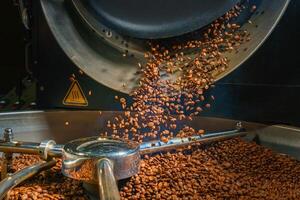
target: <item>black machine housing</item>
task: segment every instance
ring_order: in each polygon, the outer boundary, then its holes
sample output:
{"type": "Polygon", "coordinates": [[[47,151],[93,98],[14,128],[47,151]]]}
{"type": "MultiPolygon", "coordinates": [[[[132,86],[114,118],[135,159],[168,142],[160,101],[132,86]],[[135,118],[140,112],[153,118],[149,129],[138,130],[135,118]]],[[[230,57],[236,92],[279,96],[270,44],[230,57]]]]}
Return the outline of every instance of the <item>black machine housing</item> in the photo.
{"type": "MultiPolygon", "coordinates": [[[[217,82],[215,87],[209,92],[216,97],[211,108],[203,112],[203,115],[268,123],[282,123],[300,126],[300,118],[298,113],[300,113],[300,58],[298,51],[300,40],[299,36],[300,26],[298,22],[300,15],[299,9],[300,1],[291,1],[288,9],[270,37],[256,53],[241,66],[229,75],[217,82]]],[[[31,34],[32,34],[32,58],[33,78],[36,84],[35,96],[36,108],[41,109],[79,109],[102,110],[119,110],[121,109],[118,103],[114,101],[114,96],[128,96],[100,84],[88,76],[82,73],[71,61],[60,47],[53,36],[44,17],[39,3],[32,3],[33,19],[31,34]],[[71,84],[70,78],[78,81],[88,102],[88,106],[74,106],[64,105],[63,101],[71,84]]],[[[10,107],[6,110],[14,109],[10,107]]],[[[25,101],[24,104],[29,103],[25,101]]]]}

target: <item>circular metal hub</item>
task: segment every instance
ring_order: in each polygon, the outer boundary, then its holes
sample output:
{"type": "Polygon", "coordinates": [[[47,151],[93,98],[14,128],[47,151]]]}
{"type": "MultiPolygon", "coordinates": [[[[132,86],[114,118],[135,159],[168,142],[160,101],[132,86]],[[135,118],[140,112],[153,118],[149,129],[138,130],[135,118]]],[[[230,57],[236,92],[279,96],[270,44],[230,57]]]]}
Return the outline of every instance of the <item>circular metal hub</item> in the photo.
{"type": "Polygon", "coordinates": [[[63,159],[62,170],[63,174],[69,177],[76,179],[83,180],[90,183],[98,183],[97,172],[96,173],[97,168],[96,166],[98,161],[101,159],[106,158],[110,160],[113,166],[114,174],[117,180],[126,178],[130,177],[134,175],[138,172],[139,168],[140,155],[139,154],[139,145],[134,142],[128,142],[118,139],[114,139],[107,137],[89,137],[87,138],[83,138],[71,141],[64,146],[63,153],[63,159]]]}

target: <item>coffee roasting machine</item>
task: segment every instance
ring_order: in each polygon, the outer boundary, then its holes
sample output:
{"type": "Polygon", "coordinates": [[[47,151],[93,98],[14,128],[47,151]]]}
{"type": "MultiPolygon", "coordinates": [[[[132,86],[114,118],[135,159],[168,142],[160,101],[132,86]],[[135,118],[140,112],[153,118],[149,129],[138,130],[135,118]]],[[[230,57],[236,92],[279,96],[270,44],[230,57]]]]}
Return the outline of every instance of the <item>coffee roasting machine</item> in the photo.
{"type": "MultiPolygon", "coordinates": [[[[122,92],[127,93],[134,85],[137,78],[135,74],[137,63],[141,61],[147,35],[147,30],[151,29],[155,32],[153,38],[159,38],[160,30],[166,30],[165,38],[174,29],[173,35],[180,35],[198,29],[224,13],[231,6],[238,1],[224,1],[218,10],[214,10],[219,1],[206,3],[208,7],[203,7],[192,1],[185,5],[186,12],[178,17],[176,10],[182,6],[168,2],[157,12],[157,17],[153,18],[151,13],[155,6],[149,2],[147,6],[132,3],[123,7],[116,6],[117,2],[110,2],[105,9],[111,12],[104,16],[104,11],[97,8],[99,3],[90,2],[72,1],[66,3],[38,2],[25,1],[23,12],[23,24],[31,29],[24,28],[29,32],[26,36],[29,42],[26,46],[27,52],[26,67],[29,79],[24,80],[8,93],[0,95],[0,107],[1,111],[37,109],[75,109],[92,110],[96,109],[107,110],[116,110],[121,109],[111,100],[122,92]],[[84,97],[81,103],[73,105],[63,102],[71,85],[69,78],[74,75],[82,90],[84,97]],[[145,25],[142,24],[142,18],[133,16],[141,13],[130,12],[130,9],[144,10],[149,7],[149,13],[145,14],[145,25]],[[171,21],[172,25],[162,28],[160,18],[171,21]],[[146,28],[140,35],[136,35],[136,26],[130,25],[136,23],[139,29],[146,28]],[[169,18],[163,17],[166,9],[175,13],[168,13],[169,18]],[[201,10],[191,14],[193,8],[201,10]],[[188,17],[195,20],[187,24],[188,17]],[[172,23],[177,19],[179,23],[172,23]],[[122,21],[116,21],[122,17],[122,21]],[[130,14],[126,19],[126,14],[130,14]],[[126,52],[127,56],[123,57],[126,52]],[[122,14],[121,10],[125,10],[122,14]]],[[[291,110],[290,101],[294,106],[299,99],[295,94],[299,84],[297,76],[299,72],[297,50],[297,44],[299,40],[297,33],[299,26],[296,20],[299,6],[298,2],[291,2],[289,7],[282,20],[278,21],[287,7],[287,1],[282,1],[266,5],[261,1],[251,1],[248,6],[257,5],[257,10],[253,13],[245,13],[238,20],[244,23],[243,28],[248,30],[253,36],[251,42],[245,45],[238,54],[233,53],[229,56],[231,60],[230,69],[225,73],[218,76],[217,86],[213,92],[218,95],[209,115],[237,119],[275,123],[299,124],[297,114],[299,110],[295,105],[291,110]],[[275,30],[268,40],[262,45],[274,28],[275,30]],[[251,18],[252,24],[246,22],[251,18]],[[246,47],[248,51],[243,51],[246,47]]],[[[1,79],[3,85],[10,81],[1,79]]]]}
{"type": "MultiPolygon", "coordinates": [[[[226,54],[230,61],[228,70],[216,75],[216,85],[209,93],[217,97],[211,108],[192,122],[188,122],[192,127],[205,129],[209,134],[192,140],[212,141],[246,134],[246,140],[254,140],[259,144],[299,159],[300,143],[300,126],[298,101],[300,96],[296,94],[299,89],[299,70],[297,66],[295,52],[287,53],[293,40],[300,42],[296,36],[299,25],[297,21],[299,2],[286,0],[204,0],[200,1],[188,0],[175,3],[171,0],[158,1],[154,0],[132,0],[125,2],[118,0],[54,0],[24,1],[20,0],[18,4],[23,24],[29,35],[29,43],[27,47],[27,59],[28,77],[23,79],[22,84],[1,97],[0,129],[4,134],[0,144],[0,151],[5,152],[4,158],[9,164],[11,153],[20,152],[37,154],[46,160],[50,157],[62,156],[65,160],[63,173],[69,177],[75,178],[68,170],[78,168],[90,167],[91,160],[104,157],[110,158],[97,164],[98,168],[91,171],[99,177],[91,177],[87,183],[100,183],[100,196],[113,199],[118,190],[114,190],[115,178],[120,179],[129,177],[136,173],[139,160],[139,155],[159,151],[192,142],[189,140],[173,140],[164,145],[158,141],[156,146],[145,143],[140,146],[109,141],[108,149],[100,142],[95,142],[93,147],[84,146],[93,139],[73,141],[74,139],[97,135],[105,126],[107,121],[118,113],[121,108],[113,99],[116,95],[127,97],[130,90],[136,86],[139,76],[136,72],[139,63],[145,63],[144,56],[149,40],[171,43],[192,38],[209,24],[240,2],[244,9],[240,16],[234,18],[235,22],[250,33],[251,41],[241,45],[240,49],[226,54]],[[109,176],[106,167],[111,162],[115,162],[114,177],[109,176]],[[130,155],[123,160],[109,148],[115,148],[118,153],[121,145],[123,154],[130,155]],[[84,155],[84,148],[90,148],[91,154],[84,155]],[[95,147],[105,149],[99,152],[91,148],[95,147]],[[287,28],[293,21],[295,29],[287,28]],[[15,141],[31,141],[25,143],[15,141]]],[[[22,173],[14,175],[13,183],[8,177],[0,185],[3,198],[8,190],[34,174],[55,164],[50,161],[24,170],[22,173]]],[[[2,178],[6,175],[3,169],[10,169],[2,163],[2,178]]]]}

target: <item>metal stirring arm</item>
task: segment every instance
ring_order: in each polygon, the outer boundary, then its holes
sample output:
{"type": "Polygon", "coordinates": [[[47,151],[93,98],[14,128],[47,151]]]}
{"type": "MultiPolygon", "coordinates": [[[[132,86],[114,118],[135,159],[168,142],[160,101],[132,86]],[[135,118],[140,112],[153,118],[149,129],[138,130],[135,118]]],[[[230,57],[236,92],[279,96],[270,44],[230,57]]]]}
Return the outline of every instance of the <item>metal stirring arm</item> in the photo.
{"type": "MultiPolygon", "coordinates": [[[[114,174],[113,168],[114,166],[112,161],[107,158],[101,158],[103,159],[99,159],[96,163],[96,168],[98,183],[98,190],[100,199],[111,200],[119,200],[120,198],[119,192],[117,184],[117,181],[114,174]]],[[[68,160],[64,160],[63,165],[63,171],[77,168],[77,169],[81,168],[84,163],[84,162],[88,160],[88,158],[78,158],[78,159],[71,160],[73,159],[68,160]]]]}
{"type": "Polygon", "coordinates": [[[28,142],[14,141],[0,141],[0,152],[13,153],[21,153],[39,155],[44,159],[47,160],[48,157],[60,157],[62,153],[63,145],[56,144],[53,140],[49,140],[39,143],[28,142]]]}
{"type": "Polygon", "coordinates": [[[244,130],[240,121],[236,124],[236,128],[232,130],[209,133],[202,135],[198,135],[189,137],[181,138],[173,138],[171,139],[166,143],[159,141],[153,141],[142,143],[140,146],[140,153],[141,155],[146,154],[157,153],[155,152],[166,151],[172,149],[180,148],[181,147],[191,145],[194,143],[198,143],[200,142],[205,143],[223,140],[235,137],[242,136],[246,134],[243,130],[244,130]]]}
{"type": "Polygon", "coordinates": [[[7,177],[0,182],[0,200],[4,199],[6,196],[9,190],[13,189],[15,187],[19,184],[26,180],[43,171],[49,169],[55,165],[56,163],[55,159],[47,162],[42,162],[25,168],[17,172],[12,175],[7,177]]]}
{"type": "MultiPolygon", "coordinates": [[[[204,143],[218,141],[244,135],[243,129],[240,123],[238,123],[235,129],[227,131],[218,132],[205,134],[206,135],[195,136],[184,138],[174,138],[165,143],[160,141],[143,143],[139,146],[137,156],[135,159],[140,159],[140,155],[153,153],[166,150],[179,148],[180,147],[190,145],[194,143],[202,142],[204,143]]],[[[57,145],[54,141],[50,140],[40,143],[34,143],[13,141],[12,139],[7,139],[0,142],[0,152],[13,153],[24,153],[40,155],[45,160],[50,157],[61,157],[64,151],[62,150],[68,145],[57,145]]],[[[120,198],[116,179],[114,174],[114,164],[118,163],[118,165],[115,169],[117,172],[121,166],[122,169],[122,162],[119,164],[116,160],[112,160],[109,156],[101,158],[97,157],[96,167],[95,171],[97,175],[99,187],[99,194],[101,199],[110,200],[119,200],[120,198]]],[[[0,183],[0,191],[6,191],[10,188],[15,186],[28,178],[49,167],[54,165],[55,161],[51,161],[42,165],[35,165],[16,173],[13,177],[9,177],[0,183]]],[[[64,168],[72,170],[74,168],[76,172],[83,165],[87,159],[91,158],[91,154],[86,157],[82,156],[76,159],[73,158],[69,160],[65,158],[64,168]]],[[[92,137],[92,141],[102,141],[97,138],[92,137]]],[[[72,177],[72,175],[70,174],[66,176],[72,177]]],[[[137,166],[136,162],[133,166],[137,166]]],[[[137,170],[133,172],[137,174],[137,170]]]]}
{"type": "Polygon", "coordinates": [[[120,198],[119,190],[118,189],[117,182],[114,175],[113,170],[113,164],[109,159],[105,158],[101,159],[97,162],[97,172],[99,183],[99,195],[101,200],[119,200],[120,198]]]}
{"type": "MultiPolygon", "coordinates": [[[[235,129],[224,131],[217,132],[194,136],[182,138],[174,138],[170,140],[166,143],[159,141],[155,141],[145,142],[140,145],[140,154],[154,153],[158,151],[162,151],[192,144],[198,142],[209,142],[221,140],[239,136],[244,135],[243,128],[240,121],[238,122],[235,129]]],[[[13,153],[23,153],[40,155],[45,161],[49,157],[62,157],[62,152],[64,145],[57,144],[52,140],[47,140],[40,143],[24,142],[10,140],[0,141],[0,152],[13,153]]]]}

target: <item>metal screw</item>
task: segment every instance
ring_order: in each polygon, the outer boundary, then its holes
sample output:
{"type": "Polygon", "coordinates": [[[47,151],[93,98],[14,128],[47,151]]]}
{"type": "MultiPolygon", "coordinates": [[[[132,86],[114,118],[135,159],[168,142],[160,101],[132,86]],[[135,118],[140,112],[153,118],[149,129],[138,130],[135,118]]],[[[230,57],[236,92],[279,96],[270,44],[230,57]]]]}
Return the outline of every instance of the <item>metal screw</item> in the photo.
{"type": "Polygon", "coordinates": [[[112,33],[111,31],[107,31],[106,33],[106,37],[111,38],[113,34],[112,33]]]}
{"type": "MultiPolygon", "coordinates": [[[[2,155],[1,172],[1,180],[2,180],[7,177],[8,173],[11,171],[12,161],[12,153],[3,153],[2,155]]],[[[12,142],[13,140],[13,132],[12,128],[7,128],[5,129],[4,130],[3,137],[3,141],[6,142],[12,142]]]]}
{"type": "Polygon", "coordinates": [[[236,123],[236,129],[238,130],[242,130],[243,128],[242,122],[240,121],[236,123]]]}
{"type": "Polygon", "coordinates": [[[14,137],[12,128],[7,128],[5,130],[4,129],[3,138],[5,142],[9,142],[13,141],[13,137],[14,137]]]}

